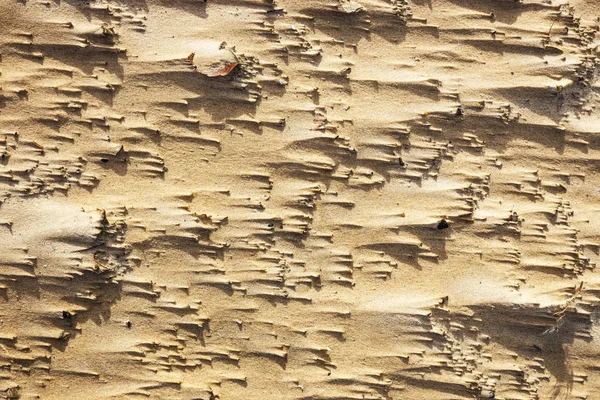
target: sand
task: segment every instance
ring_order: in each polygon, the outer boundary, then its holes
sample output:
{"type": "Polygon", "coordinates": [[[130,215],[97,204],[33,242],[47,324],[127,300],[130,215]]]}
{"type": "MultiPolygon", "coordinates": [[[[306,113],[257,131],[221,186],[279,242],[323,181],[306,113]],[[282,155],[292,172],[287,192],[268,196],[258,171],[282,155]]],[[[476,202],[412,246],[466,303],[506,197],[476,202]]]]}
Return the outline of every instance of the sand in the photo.
{"type": "Polygon", "coordinates": [[[600,253],[600,130],[598,60],[600,2],[593,0],[369,0],[0,0],[0,399],[439,399],[600,399],[600,278],[594,269],[600,253]]]}

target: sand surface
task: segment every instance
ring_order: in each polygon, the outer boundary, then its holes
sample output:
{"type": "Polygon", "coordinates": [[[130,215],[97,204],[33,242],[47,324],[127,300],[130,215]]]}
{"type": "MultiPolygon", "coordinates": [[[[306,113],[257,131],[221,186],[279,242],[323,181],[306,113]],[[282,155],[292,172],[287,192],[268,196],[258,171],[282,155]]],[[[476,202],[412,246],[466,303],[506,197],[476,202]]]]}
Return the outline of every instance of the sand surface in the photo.
{"type": "Polygon", "coordinates": [[[600,129],[598,63],[600,0],[521,0],[0,0],[0,399],[411,399],[600,399],[600,277],[594,269],[600,252],[600,129]]]}

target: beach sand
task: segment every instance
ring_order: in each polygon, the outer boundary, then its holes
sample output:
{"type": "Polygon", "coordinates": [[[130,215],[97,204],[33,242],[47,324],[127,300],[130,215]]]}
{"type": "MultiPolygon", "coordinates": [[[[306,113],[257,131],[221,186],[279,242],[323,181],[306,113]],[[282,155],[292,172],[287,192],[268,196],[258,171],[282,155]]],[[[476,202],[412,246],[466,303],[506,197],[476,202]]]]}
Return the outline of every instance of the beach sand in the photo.
{"type": "Polygon", "coordinates": [[[600,278],[594,270],[600,251],[600,130],[598,60],[600,2],[593,0],[329,0],[0,0],[0,399],[411,399],[600,399],[599,326],[600,278]]]}

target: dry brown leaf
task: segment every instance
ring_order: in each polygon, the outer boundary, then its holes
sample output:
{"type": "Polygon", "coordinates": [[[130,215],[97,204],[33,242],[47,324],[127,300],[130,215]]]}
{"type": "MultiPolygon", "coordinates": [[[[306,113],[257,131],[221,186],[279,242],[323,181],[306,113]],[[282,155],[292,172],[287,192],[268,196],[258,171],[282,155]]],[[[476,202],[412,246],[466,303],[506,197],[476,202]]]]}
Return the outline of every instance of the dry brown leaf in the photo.
{"type": "Polygon", "coordinates": [[[233,62],[229,63],[227,63],[224,67],[214,72],[207,74],[207,76],[212,77],[225,76],[229,75],[238,64],[239,63],[233,62]]]}

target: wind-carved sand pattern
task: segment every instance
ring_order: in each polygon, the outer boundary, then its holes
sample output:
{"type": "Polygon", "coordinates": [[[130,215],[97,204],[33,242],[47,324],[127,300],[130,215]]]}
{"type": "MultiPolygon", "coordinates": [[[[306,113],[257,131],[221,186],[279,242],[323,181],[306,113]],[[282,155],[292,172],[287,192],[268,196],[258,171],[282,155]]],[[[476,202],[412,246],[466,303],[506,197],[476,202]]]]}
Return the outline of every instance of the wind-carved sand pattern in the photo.
{"type": "Polygon", "coordinates": [[[1,0],[0,17],[0,398],[21,399],[488,399],[600,399],[599,329],[600,279],[594,269],[599,257],[600,124],[598,74],[598,1],[513,0],[207,0],[1,0]]]}

